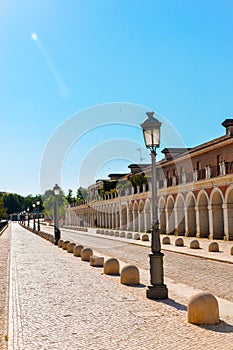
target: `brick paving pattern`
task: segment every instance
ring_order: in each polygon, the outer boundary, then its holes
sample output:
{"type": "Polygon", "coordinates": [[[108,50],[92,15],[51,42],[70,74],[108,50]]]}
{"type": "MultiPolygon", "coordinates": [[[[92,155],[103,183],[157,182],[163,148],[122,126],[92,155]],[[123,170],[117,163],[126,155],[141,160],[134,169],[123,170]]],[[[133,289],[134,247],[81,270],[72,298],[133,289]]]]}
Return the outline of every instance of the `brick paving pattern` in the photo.
{"type": "MultiPolygon", "coordinates": [[[[232,274],[233,264],[224,263],[195,257],[190,255],[178,254],[174,252],[165,250],[164,253],[164,276],[171,279],[178,283],[186,284],[195,288],[208,291],[232,302],[233,302],[233,272],[232,274]]],[[[66,230],[61,232],[64,237],[75,240],[82,244],[88,244],[103,254],[107,254],[115,257],[127,263],[132,263],[143,269],[148,269],[149,264],[148,257],[150,250],[149,246],[119,243],[119,240],[108,240],[99,236],[95,237],[91,237],[84,234],[76,233],[71,233],[66,230]]],[[[222,246],[225,244],[227,248],[225,255],[229,256],[229,248],[233,243],[231,242],[223,242],[222,246]]],[[[177,251],[183,251],[189,249],[184,247],[178,247],[177,251]]],[[[212,257],[214,254],[221,257],[221,253],[212,253],[212,257]]],[[[205,241],[199,239],[203,247],[205,241]]],[[[185,238],[187,246],[190,239],[185,238]]],[[[174,244],[169,249],[175,249],[174,244]]],[[[176,238],[170,237],[172,241],[176,238]]],[[[192,253],[197,253],[192,250],[192,253]]],[[[207,247],[205,247],[206,251],[207,253],[207,247]]]]}
{"type": "Polygon", "coordinates": [[[10,347],[19,350],[31,350],[82,349],[86,350],[131,349],[148,350],[156,348],[184,350],[217,349],[232,350],[233,336],[233,317],[227,316],[222,319],[219,325],[211,326],[196,326],[187,323],[186,300],[182,298],[173,291],[168,292],[170,297],[167,301],[153,301],[146,299],[144,284],[148,284],[148,271],[141,269],[141,286],[136,288],[124,286],[119,283],[119,277],[106,276],[102,274],[103,269],[90,267],[89,264],[58,248],[39,237],[14,224],[12,228],[12,246],[11,259],[12,287],[13,333],[10,340],[10,347]]]}

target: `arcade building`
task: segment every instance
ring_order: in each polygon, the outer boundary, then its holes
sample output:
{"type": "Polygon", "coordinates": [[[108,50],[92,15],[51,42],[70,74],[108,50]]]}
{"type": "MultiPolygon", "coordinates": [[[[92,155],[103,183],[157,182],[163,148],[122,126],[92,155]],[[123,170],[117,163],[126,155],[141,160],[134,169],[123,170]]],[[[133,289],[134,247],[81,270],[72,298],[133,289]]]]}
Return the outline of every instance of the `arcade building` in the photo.
{"type": "MultiPolygon", "coordinates": [[[[226,131],[225,135],[191,148],[166,148],[162,151],[164,158],[157,163],[157,183],[158,193],[157,202],[160,228],[160,232],[164,234],[226,240],[233,240],[233,119],[226,119],[222,124],[226,131]]],[[[65,225],[74,227],[79,226],[94,227],[142,232],[148,232],[151,227],[151,164],[130,164],[128,174],[109,174],[109,180],[98,180],[88,188],[88,201],[70,205],[66,209],[65,225]]]]}

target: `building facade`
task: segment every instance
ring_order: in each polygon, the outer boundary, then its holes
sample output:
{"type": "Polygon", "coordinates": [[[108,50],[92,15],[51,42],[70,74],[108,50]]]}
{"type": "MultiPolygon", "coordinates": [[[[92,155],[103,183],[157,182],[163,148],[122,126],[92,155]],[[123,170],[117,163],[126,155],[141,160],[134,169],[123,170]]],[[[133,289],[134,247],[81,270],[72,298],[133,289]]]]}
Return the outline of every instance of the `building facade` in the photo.
{"type": "MultiPolygon", "coordinates": [[[[158,207],[160,229],[161,233],[227,240],[233,240],[233,119],[226,119],[222,124],[226,129],[226,135],[189,149],[179,148],[167,148],[162,151],[165,157],[157,163],[157,177],[158,197],[156,202],[158,207]]],[[[66,226],[81,226],[79,225],[143,232],[149,231],[151,227],[151,165],[137,165],[133,164],[129,166],[131,171],[127,174],[122,174],[118,177],[114,174],[115,178],[107,181],[110,185],[107,192],[103,187],[104,183],[99,181],[90,188],[88,201],[83,204],[69,206],[66,210],[66,226]]]]}

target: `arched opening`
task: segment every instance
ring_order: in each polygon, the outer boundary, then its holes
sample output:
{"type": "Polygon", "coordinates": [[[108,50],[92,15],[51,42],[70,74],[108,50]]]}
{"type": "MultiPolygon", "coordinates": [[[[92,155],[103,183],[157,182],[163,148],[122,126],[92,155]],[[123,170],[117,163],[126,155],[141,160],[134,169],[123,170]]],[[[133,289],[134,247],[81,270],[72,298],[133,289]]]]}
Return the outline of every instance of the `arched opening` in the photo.
{"type": "Polygon", "coordinates": [[[228,235],[227,239],[229,240],[233,240],[233,188],[231,188],[228,192],[227,194],[226,201],[227,214],[228,222],[228,235]]]}
{"type": "Polygon", "coordinates": [[[167,218],[166,223],[167,221],[167,234],[174,234],[175,230],[175,223],[174,206],[174,201],[172,197],[169,197],[167,204],[167,218]]]}
{"type": "Polygon", "coordinates": [[[213,225],[212,229],[212,233],[213,239],[223,239],[224,237],[224,227],[223,210],[222,206],[223,204],[223,200],[220,191],[215,191],[211,199],[212,220],[212,225],[213,225]]]}
{"type": "Polygon", "coordinates": [[[133,230],[133,210],[132,203],[130,203],[128,207],[128,212],[127,225],[127,229],[129,230],[133,230]]]}
{"type": "Polygon", "coordinates": [[[139,230],[140,232],[144,232],[145,231],[145,227],[144,212],[144,205],[143,201],[140,201],[139,206],[139,230]]]}
{"type": "Polygon", "coordinates": [[[180,195],[179,194],[176,200],[175,210],[176,214],[176,218],[175,222],[176,224],[175,233],[178,235],[185,235],[185,217],[184,204],[184,200],[182,196],[180,195]]]}
{"type": "Polygon", "coordinates": [[[163,234],[167,233],[166,232],[166,217],[165,204],[165,200],[162,196],[159,201],[159,205],[158,210],[159,214],[157,215],[159,215],[160,231],[163,234]]]}
{"type": "Polygon", "coordinates": [[[127,224],[127,210],[125,205],[121,207],[121,228],[122,230],[126,228],[127,224]]]}
{"type": "Polygon", "coordinates": [[[195,204],[195,200],[194,195],[191,194],[187,196],[186,204],[187,212],[187,230],[186,235],[192,237],[196,236],[196,219],[195,204]]]}
{"type": "Polygon", "coordinates": [[[198,206],[199,220],[199,231],[198,236],[201,238],[208,237],[209,235],[209,221],[208,204],[208,200],[207,196],[204,192],[199,196],[197,206],[198,206]]]}
{"type": "Polygon", "coordinates": [[[138,204],[135,200],[133,208],[133,229],[134,231],[138,231],[139,227],[138,222],[138,204]]]}
{"type": "Polygon", "coordinates": [[[151,214],[151,204],[149,199],[147,199],[145,203],[144,211],[145,213],[145,231],[148,232],[150,230],[151,226],[151,219],[152,221],[151,214]]]}

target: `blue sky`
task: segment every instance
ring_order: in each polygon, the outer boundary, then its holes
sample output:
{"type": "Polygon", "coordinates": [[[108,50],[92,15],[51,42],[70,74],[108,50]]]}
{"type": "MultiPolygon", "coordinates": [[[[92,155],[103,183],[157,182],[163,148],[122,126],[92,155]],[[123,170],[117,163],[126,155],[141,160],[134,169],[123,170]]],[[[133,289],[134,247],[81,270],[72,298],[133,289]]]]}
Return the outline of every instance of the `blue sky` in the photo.
{"type": "MultiPolygon", "coordinates": [[[[0,91],[1,101],[0,106],[2,150],[1,154],[0,189],[24,194],[41,192],[40,174],[44,153],[56,130],[63,130],[63,126],[69,118],[90,107],[113,102],[129,103],[146,107],[157,112],[172,124],[188,148],[223,134],[224,130],[220,123],[226,118],[233,118],[233,105],[232,101],[233,85],[233,2],[224,0],[196,1],[172,0],[145,1],[129,0],[52,0],[48,1],[10,0],[0,0],[0,91]]],[[[139,153],[136,148],[141,147],[145,161],[150,162],[149,154],[144,148],[140,131],[121,125],[113,129],[114,115],[109,115],[109,125],[92,131],[89,136],[70,145],[62,164],[60,184],[66,192],[68,188],[76,189],[80,185],[79,176],[82,159],[87,158],[93,149],[109,140],[123,138],[135,143],[135,152],[127,160],[119,151],[118,161],[95,159],[96,165],[92,178],[105,176],[109,172],[126,172],[128,161],[138,161],[139,153]]],[[[136,113],[134,124],[139,124],[146,116],[136,113]]],[[[98,115],[94,114],[90,117],[98,124],[98,115]]],[[[79,127],[79,119],[77,118],[77,131],[79,127]]],[[[92,180],[88,179],[86,186],[92,180]]]]}

